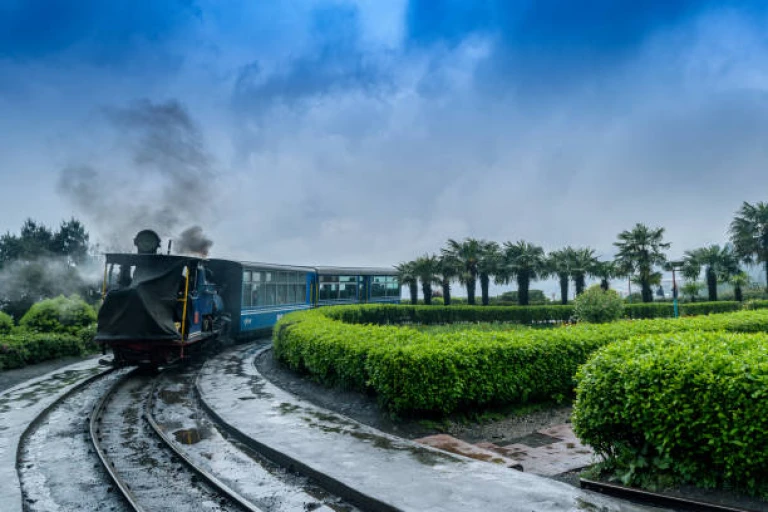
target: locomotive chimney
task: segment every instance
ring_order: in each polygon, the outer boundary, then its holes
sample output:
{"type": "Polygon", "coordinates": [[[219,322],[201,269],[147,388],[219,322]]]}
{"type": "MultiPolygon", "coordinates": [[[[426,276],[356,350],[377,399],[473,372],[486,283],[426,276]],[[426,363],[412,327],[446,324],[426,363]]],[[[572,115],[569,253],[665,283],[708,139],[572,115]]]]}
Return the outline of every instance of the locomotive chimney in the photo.
{"type": "Polygon", "coordinates": [[[143,230],[138,233],[134,239],[134,244],[137,248],[137,252],[140,254],[156,254],[160,246],[161,242],[160,237],[153,230],[143,230]]]}

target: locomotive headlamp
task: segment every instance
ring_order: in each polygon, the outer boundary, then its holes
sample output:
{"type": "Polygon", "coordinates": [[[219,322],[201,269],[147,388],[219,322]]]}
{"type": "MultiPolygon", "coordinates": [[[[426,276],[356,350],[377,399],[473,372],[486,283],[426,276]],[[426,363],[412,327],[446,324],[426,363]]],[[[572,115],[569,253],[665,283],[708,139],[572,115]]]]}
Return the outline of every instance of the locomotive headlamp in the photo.
{"type": "Polygon", "coordinates": [[[160,237],[153,230],[143,230],[138,233],[134,239],[134,244],[137,248],[138,253],[143,254],[156,254],[158,249],[160,246],[160,237]]]}

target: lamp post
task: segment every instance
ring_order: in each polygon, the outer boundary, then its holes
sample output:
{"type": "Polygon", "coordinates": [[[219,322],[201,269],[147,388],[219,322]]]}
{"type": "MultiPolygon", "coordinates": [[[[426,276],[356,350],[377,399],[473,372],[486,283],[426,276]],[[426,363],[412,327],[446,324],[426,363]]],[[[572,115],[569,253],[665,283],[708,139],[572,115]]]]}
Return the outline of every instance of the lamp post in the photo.
{"type": "Polygon", "coordinates": [[[678,291],[676,281],[676,275],[675,273],[676,269],[682,267],[684,263],[683,261],[670,261],[669,264],[671,268],[672,272],[673,282],[673,303],[674,317],[679,318],[678,299],[678,291]]]}

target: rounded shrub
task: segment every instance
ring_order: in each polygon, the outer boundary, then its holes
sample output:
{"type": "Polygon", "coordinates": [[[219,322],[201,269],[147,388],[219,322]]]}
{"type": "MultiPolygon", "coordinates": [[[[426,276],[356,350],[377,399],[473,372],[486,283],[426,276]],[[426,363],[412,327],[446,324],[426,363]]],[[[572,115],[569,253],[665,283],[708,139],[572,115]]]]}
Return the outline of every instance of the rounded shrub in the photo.
{"type": "Polygon", "coordinates": [[[51,299],[47,299],[34,304],[20,320],[19,325],[30,331],[45,333],[77,334],[84,328],[96,322],[96,314],[93,308],[75,294],[69,297],[61,296],[51,299]]]}
{"type": "Polygon", "coordinates": [[[14,324],[11,316],[1,311],[0,312],[0,334],[9,334],[13,328],[14,324]]]}
{"type": "Polygon", "coordinates": [[[578,321],[582,322],[597,323],[603,323],[612,322],[619,319],[622,315],[623,309],[623,301],[615,290],[604,290],[598,285],[593,285],[574,299],[574,314],[578,321]]]}
{"type": "Polygon", "coordinates": [[[573,418],[575,432],[584,443],[591,445],[604,460],[600,468],[610,477],[628,485],[637,485],[654,489],[671,485],[690,484],[702,487],[734,488],[765,494],[768,483],[768,335],[692,331],[627,339],[610,344],[596,352],[577,373],[577,395],[573,418]]]}

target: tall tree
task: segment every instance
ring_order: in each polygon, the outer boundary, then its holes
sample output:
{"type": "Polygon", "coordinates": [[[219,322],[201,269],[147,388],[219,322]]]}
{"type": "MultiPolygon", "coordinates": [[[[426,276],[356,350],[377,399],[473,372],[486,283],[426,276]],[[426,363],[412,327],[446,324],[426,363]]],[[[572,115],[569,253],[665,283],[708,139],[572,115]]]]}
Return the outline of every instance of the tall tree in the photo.
{"type": "Polygon", "coordinates": [[[600,287],[605,291],[609,290],[610,279],[620,277],[616,264],[612,261],[597,261],[594,270],[594,276],[600,279],[600,287]]]}
{"type": "Polygon", "coordinates": [[[745,271],[740,271],[733,275],[732,275],[729,281],[734,288],[734,297],[736,301],[743,302],[743,288],[749,285],[750,280],[748,275],[745,271]]]}
{"type": "Polygon", "coordinates": [[[58,231],[54,233],[51,239],[51,250],[56,254],[66,256],[72,264],[81,264],[87,260],[89,236],[83,224],[74,218],[72,218],[68,221],[62,222],[58,231]]]}
{"type": "Polygon", "coordinates": [[[586,277],[594,275],[598,261],[595,255],[594,249],[586,248],[580,248],[578,249],[573,249],[571,253],[571,275],[574,281],[576,296],[580,295],[584,290],[586,286],[586,277]]]}
{"type": "Polygon", "coordinates": [[[690,265],[697,265],[704,268],[705,276],[708,292],[708,301],[718,301],[717,288],[718,282],[727,281],[733,275],[739,271],[738,262],[730,245],[722,247],[716,244],[714,244],[685,252],[684,261],[690,265]]]}
{"type": "Polygon", "coordinates": [[[518,305],[529,305],[529,290],[531,281],[547,276],[548,270],[544,250],[540,247],[521,240],[515,243],[504,242],[504,258],[497,277],[498,282],[507,282],[512,278],[516,279],[518,287],[518,305]]]}
{"type": "Polygon", "coordinates": [[[467,301],[469,305],[475,305],[475,293],[478,274],[478,264],[482,256],[483,241],[470,238],[468,238],[461,242],[451,239],[447,240],[447,246],[442,249],[442,255],[450,261],[459,270],[458,277],[460,283],[466,286],[467,294],[467,301]]]}
{"type": "Polygon", "coordinates": [[[481,291],[481,304],[486,307],[489,303],[489,288],[491,276],[496,276],[499,271],[502,259],[502,256],[499,245],[495,242],[482,240],[481,243],[481,253],[477,268],[480,281],[481,291]]]}
{"type": "Polygon", "coordinates": [[[418,302],[418,278],[415,273],[414,270],[413,262],[402,262],[395,267],[398,273],[399,282],[403,285],[408,286],[410,296],[411,304],[415,306],[418,302]]]}
{"type": "Polygon", "coordinates": [[[439,256],[439,268],[438,277],[442,289],[444,305],[451,305],[451,281],[457,277],[459,273],[459,271],[452,260],[444,255],[439,256]]]}
{"type": "Polygon", "coordinates": [[[766,291],[768,291],[768,203],[760,202],[753,204],[744,202],[730,226],[730,235],[734,248],[736,256],[748,263],[763,263],[766,274],[766,291]]]}
{"type": "Polygon", "coordinates": [[[425,305],[431,305],[432,293],[432,283],[439,283],[438,274],[440,270],[439,259],[436,255],[431,255],[425,254],[412,262],[412,268],[413,272],[421,283],[423,296],[425,305]]]}
{"type": "Polygon", "coordinates": [[[565,305],[568,301],[569,284],[571,276],[571,267],[573,248],[569,246],[562,249],[550,252],[547,258],[547,262],[548,274],[555,275],[559,279],[561,304],[565,305]]]}
{"type": "Polygon", "coordinates": [[[666,256],[662,251],[669,248],[671,244],[663,242],[664,228],[651,228],[639,222],[632,230],[625,230],[618,235],[618,241],[613,244],[619,249],[615,259],[621,267],[634,275],[636,281],[641,287],[642,302],[652,302],[653,298],[652,285],[652,279],[655,273],[654,266],[663,264],[666,260],[666,256]]]}

